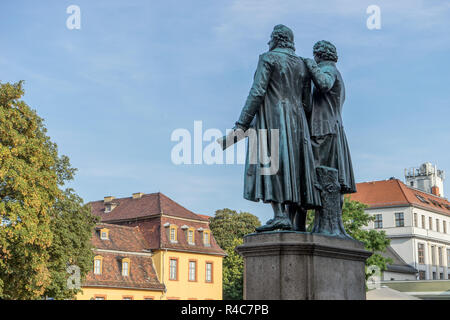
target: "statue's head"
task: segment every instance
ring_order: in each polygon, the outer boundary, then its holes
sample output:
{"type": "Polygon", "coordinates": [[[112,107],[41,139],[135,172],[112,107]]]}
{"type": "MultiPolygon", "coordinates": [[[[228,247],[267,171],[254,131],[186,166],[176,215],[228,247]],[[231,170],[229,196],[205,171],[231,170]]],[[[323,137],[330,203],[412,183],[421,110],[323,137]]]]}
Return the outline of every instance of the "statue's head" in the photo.
{"type": "Polygon", "coordinates": [[[313,48],[314,59],[315,59],[317,63],[321,61],[332,61],[336,62],[338,61],[338,57],[337,53],[336,48],[333,44],[327,41],[323,40],[321,40],[316,43],[313,48]]]}
{"type": "Polygon", "coordinates": [[[275,26],[271,35],[271,39],[268,43],[269,47],[269,50],[272,50],[276,48],[289,48],[295,50],[294,41],[294,35],[291,29],[281,24],[275,26]]]}

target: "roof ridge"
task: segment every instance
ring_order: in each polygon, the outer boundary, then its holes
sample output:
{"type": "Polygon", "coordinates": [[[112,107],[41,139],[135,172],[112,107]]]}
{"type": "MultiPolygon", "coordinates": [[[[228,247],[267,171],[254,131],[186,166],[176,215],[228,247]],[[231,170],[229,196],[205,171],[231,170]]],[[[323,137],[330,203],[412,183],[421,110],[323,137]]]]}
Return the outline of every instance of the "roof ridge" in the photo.
{"type": "MultiPolygon", "coordinates": [[[[198,217],[199,221],[204,221],[204,219],[198,214],[189,209],[188,209],[184,206],[172,199],[166,195],[160,192],[159,193],[160,197],[159,199],[161,200],[161,195],[165,198],[166,198],[166,200],[170,201],[176,205],[193,214],[198,217]]],[[[163,209],[161,213],[164,214],[163,209]]],[[[167,215],[171,216],[173,215],[168,214],[167,215]]],[[[161,205],[161,209],[162,209],[162,205],[161,205]]],[[[161,201],[160,200],[160,205],[161,203],[161,201]]],[[[177,217],[176,216],[172,216],[175,217],[177,217]]]]}
{"type": "Polygon", "coordinates": [[[163,210],[161,200],[161,192],[159,192],[157,193],[158,199],[159,213],[162,214],[163,214],[163,210]]]}
{"type": "Polygon", "coordinates": [[[408,198],[408,197],[405,192],[403,188],[404,185],[406,188],[406,185],[402,184],[404,183],[399,180],[400,179],[395,179],[395,180],[399,186],[402,193],[406,201],[410,204],[412,204],[412,203],[408,198]]]}
{"type": "Polygon", "coordinates": [[[134,227],[121,225],[111,223],[107,223],[99,222],[101,223],[97,223],[97,225],[103,225],[117,227],[129,229],[135,229],[137,226],[134,227]]]}

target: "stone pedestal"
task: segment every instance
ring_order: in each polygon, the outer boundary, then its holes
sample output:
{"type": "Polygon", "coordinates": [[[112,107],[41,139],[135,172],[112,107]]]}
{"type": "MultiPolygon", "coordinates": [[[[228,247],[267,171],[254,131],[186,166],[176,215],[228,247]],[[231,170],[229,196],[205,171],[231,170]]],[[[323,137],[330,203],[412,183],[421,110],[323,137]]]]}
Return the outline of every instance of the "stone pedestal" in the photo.
{"type": "Polygon", "coordinates": [[[365,261],[372,253],[365,251],[362,243],[354,240],[308,233],[285,231],[252,234],[245,236],[243,245],[236,248],[237,252],[244,257],[244,299],[249,300],[366,300],[365,281],[365,261]]]}

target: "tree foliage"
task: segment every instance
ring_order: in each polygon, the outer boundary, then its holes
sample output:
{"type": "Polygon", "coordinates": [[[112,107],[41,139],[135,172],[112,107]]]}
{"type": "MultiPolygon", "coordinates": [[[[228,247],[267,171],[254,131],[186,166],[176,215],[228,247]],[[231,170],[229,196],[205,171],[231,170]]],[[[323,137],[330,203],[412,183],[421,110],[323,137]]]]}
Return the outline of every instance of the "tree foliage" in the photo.
{"type": "Polygon", "coordinates": [[[51,229],[53,233],[53,242],[49,249],[50,258],[48,264],[52,281],[50,285],[46,288],[44,295],[56,299],[72,299],[79,290],[68,287],[67,282],[69,274],[67,271],[67,266],[75,266],[79,268],[80,272],[80,276],[79,283],[82,283],[86,275],[92,268],[94,254],[92,250],[91,238],[93,228],[97,220],[91,213],[91,208],[87,205],[83,205],[82,199],[71,189],[65,189],[63,198],[57,201],[53,207],[52,214],[51,229]]]}
{"type": "Polygon", "coordinates": [[[235,248],[239,245],[243,243],[243,237],[247,234],[253,233],[257,227],[261,225],[259,219],[255,216],[246,212],[238,212],[228,209],[216,210],[215,216],[210,220],[210,227],[215,238],[218,244],[227,254],[223,262],[223,297],[227,300],[239,300],[243,299],[243,260],[241,256],[235,252],[235,248]]]}
{"type": "MultiPolygon", "coordinates": [[[[85,228],[92,228],[89,216],[82,208],[81,201],[71,190],[63,191],[61,189],[65,181],[72,179],[75,171],[70,165],[69,159],[65,156],[59,157],[56,144],[52,142],[48,136],[42,120],[24,101],[20,100],[24,93],[23,82],[0,84],[0,262],[0,299],[40,299],[49,287],[56,293],[55,285],[66,286],[56,279],[61,275],[62,265],[75,261],[81,262],[85,271],[84,260],[90,248],[83,244],[87,240],[85,228]],[[70,223],[83,229],[70,236],[78,239],[72,242],[73,247],[64,243],[71,230],[70,223]],[[72,216],[72,222],[68,223],[68,216],[72,216]]],[[[65,290],[62,286],[60,292],[65,290]]]]}

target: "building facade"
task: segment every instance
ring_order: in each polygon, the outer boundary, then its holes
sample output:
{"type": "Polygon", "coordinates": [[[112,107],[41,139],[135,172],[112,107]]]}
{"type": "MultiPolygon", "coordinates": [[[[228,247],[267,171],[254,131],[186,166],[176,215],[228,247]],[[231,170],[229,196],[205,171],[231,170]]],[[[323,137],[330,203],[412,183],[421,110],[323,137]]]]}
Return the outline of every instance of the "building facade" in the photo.
{"type": "MultiPolygon", "coordinates": [[[[408,265],[416,270],[416,274],[396,272],[385,272],[382,280],[441,280],[450,279],[450,202],[441,196],[443,192],[443,184],[439,188],[422,180],[421,184],[429,187],[429,192],[411,186],[420,184],[415,180],[407,177],[408,185],[397,179],[393,178],[389,180],[368,182],[357,184],[358,193],[352,194],[350,198],[368,205],[366,212],[375,217],[375,221],[370,224],[369,228],[385,231],[387,236],[391,239],[391,247],[400,258],[408,265]]],[[[424,175],[417,174],[417,179],[424,180],[424,175]]],[[[439,174],[443,177],[443,171],[439,174]]]]}
{"type": "Polygon", "coordinates": [[[82,293],[78,294],[77,300],[150,300],[161,299],[164,295],[165,288],[163,284],[159,279],[153,261],[153,255],[139,227],[129,227],[117,225],[100,223],[96,226],[91,240],[95,248],[94,266],[92,271],[88,275],[82,286],[82,293]]]}
{"type": "MultiPolygon", "coordinates": [[[[222,260],[225,255],[224,251],[218,246],[209,228],[209,219],[204,216],[196,214],[185,208],[161,193],[148,194],[136,193],[131,197],[118,199],[111,197],[105,197],[103,201],[91,202],[93,214],[100,217],[102,222],[97,228],[97,232],[93,237],[93,242],[96,249],[96,259],[94,263],[94,269],[89,275],[83,286],[83,294],[79,295],[79,299],[90,299],[103,296],[118,299],[122,296],[130,298],[131,294],[106,294],[112,290],[119,292],[125,292],[129,289],[124,286],[101,286],[100,282],[106,285],[111,277],[110,272],[114,272],[114,277],[121,279],[128,276],[121,274],[128,269],[130,274],[136,271],[133,267],[147,270],[145,274],[155,282],[150,286],[145,286],[146,292],[142,292],[142,284],[140,288],[134,291],[133,299],[142,299],[147,298],[175,300],[222,300],[222,260]],[[137,263],[127,256],[130,252],[126,251],[123,243],[115,247],[116,251],[111,254],[122,254],[118,257],[105,259],[105,240],[101,240],[101,236],[105,229],[109,232],[112,242],[116,243],[115,235],[120,232],[128,233],[127,238],[134,244],[134,252],[147,257],[140,260],[141,264],[137,263]],[[116,266],[104,275],[96,275],[100,264],[105,268],[105,262],[116,266]],[[131,237],[128,230],[132,230],[141,236],[131,237]],[[92,278],[96,280],[94,288],[91,282],[92,278]],[[128,264],[124,258],[130,259],[128,264]]],[[[141,279],[133,279],[128,275],[130,282],[137,281],[135,285],[140,285],[141,279]]]]}

